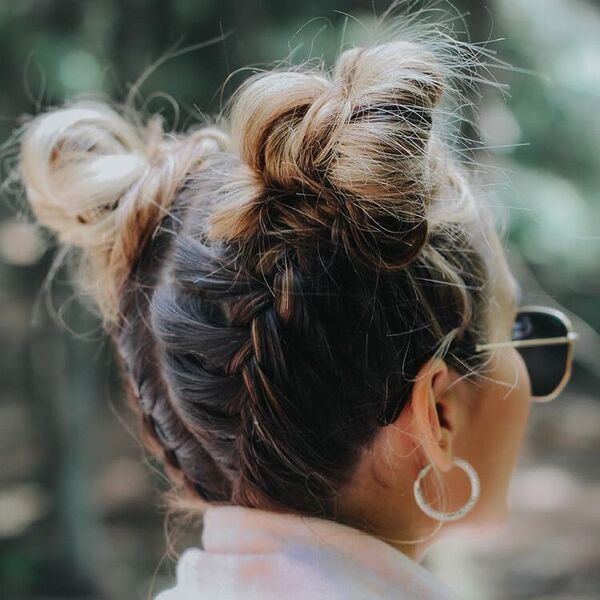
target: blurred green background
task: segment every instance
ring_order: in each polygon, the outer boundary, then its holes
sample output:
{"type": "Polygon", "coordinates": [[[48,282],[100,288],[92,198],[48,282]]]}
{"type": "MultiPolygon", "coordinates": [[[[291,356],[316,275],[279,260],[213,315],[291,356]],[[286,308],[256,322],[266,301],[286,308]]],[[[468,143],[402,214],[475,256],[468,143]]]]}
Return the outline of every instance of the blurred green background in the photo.
{"type": "MultiPolygon", "coordinates": [[[[19,196],[6,178],[15,157],[11,134],[22,116],[89,91],[99,91],[121,101],[146,69],[160,59],[139,90],[138,107],[162,113],[176,129],[216,111],[248,73],[247,66],[269,67],[279,60],[321,56],[329,65],[345,40],[356,39],[389,2],[338,0],[219,0],[1,0],[0,5],[0,119],[4,189],[0,217],[0,599],[148,598],[174,583],[174,564],[167,556],[159,492],[167,487],[160,466],[149,460],[135,437],[136,426],[121,396],[111,352],[97,322],[76,303],[65,268],[59,269],[49,294],[44,281],[56,253],[19,212],[19,196]]],[[[509,260],[525,292],[524,301],[560,306],[570,315],[580,335],[572,381],[556,401],[533,406],[527,436],[510,492],[513,510],[509,524],[501,531],[474,539],[440,543],[423,562],[468,600],[535,599],[589,600],[600,597],[600,416],[599,387],[600,195],[600,7],[590,0],[456,0],[454,12],[444,1],[437,4],[455,16],[458,38],[466,25],[473,41],[494,40],[488,46],[516,68],[492,70],[495,80],[510,85],[510,95],[485,86],[474,100],[479,107],[480,133],[465,126],[464,133],[480,137],[472,150],[486,172],[485,194],[507,220],[509,260]]],[[[201,542],[197,527],[175,541],[177,549],[201,542]]]]}

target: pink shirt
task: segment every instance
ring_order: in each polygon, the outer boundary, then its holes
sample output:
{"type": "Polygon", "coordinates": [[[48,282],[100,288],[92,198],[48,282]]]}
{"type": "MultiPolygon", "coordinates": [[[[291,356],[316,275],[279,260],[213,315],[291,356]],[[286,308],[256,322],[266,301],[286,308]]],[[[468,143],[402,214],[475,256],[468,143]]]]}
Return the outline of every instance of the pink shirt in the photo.
{"type": "Polygon", "coordinates": [[[363,600],[367,599],[422,600],[458,600],[458,596],[420,564],[381,540],[357,529],[330,520],[279,513],[252,508],[222,505],[209,507],[205,514],[201,548],[190,547],[180,555],[176,569],[177,585],[160,593],[154,600],[363,600]]]}

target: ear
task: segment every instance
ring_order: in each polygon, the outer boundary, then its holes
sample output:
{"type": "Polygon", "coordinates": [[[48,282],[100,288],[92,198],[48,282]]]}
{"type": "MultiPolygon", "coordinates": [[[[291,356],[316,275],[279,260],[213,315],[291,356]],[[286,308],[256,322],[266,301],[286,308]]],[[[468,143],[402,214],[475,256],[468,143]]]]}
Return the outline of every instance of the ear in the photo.
{"type": "Polygon", "coordinates": [[[451,371],[443,360],[438,358],[430,358],[419,370],[411,392],[410,409],[412,413],[415,433],[421,443],[423,451],[428,458],[443,472],[449,471],[453,466],[452,460],[453,456],[452,446],[454,438],[462,421],[462,413],[465,409],[467,402],[460,402],[458,386],[450,387],[458,376],[455,372],[451,371]]]}

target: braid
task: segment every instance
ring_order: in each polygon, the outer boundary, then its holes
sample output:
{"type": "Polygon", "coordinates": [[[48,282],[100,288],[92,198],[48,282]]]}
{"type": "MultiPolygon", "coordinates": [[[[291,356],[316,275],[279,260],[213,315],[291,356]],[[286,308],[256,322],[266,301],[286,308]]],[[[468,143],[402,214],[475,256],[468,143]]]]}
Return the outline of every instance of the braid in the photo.
{"type": "MultiPolygon", "coordinates": [[[[230,466],[235,475],[230,501],[239,504],[302,509],[305,505],[307,481],[316,500],[309,512],[320,514],[331,511],[331,507],[322,508],[333,496],[332,473],[336,483],[345,482],[353,455],[351,436],[328,446],[327,451],[339,454],[340,463],[321,455],[317,449],[327,430],[313,427],[316,391],[307,389],[302,394],[302,375],[307,382],[323,380],[319,390],[332,397],[339,395],[337,381],[328,382],[323,373],[336,373],[336,367],[330,342],[307,289],[313,284],[322,285],[317,269],[325,263],[310,256],[299,246],[292,248],[284,244],[270,248],[274,261],[272,272],[259,276],[236,265],[236,245],[207,244],[197,232],[188,230],[177,235],[170,258],[171,271],[152,298],[152,325],[163,357],[166,376],[187,425],[202,435],[203,444],[223,468],[230,466]],[[330,472],[322,476],[318,473],[324,466],[330,472]]],[[[342,251],[334,245],[330,263],[342,251]]],[[[336,407],[332,404],[328,409],[336,422],[336,407]]]]}
{"type": "Polygon", "coordinates": [[[163,460],[168,474],[174,482],[179,483],[208,500],[223,500],[229,496],[231,484],[218,467],[199,439],[188,429],[179,414],[161,375],[156,349],[156,342],[149,326],[148,310],[157,279],[158,265],[163,261],[171,239],[176,233],[177,225],[180,221],[181,206],[167,216],[148,246],[142,253],[124,292],[121,307],[122,325],[112,333],[116,339],[122,366],[125,372],[129,402],[136,413],[141,417],[143,442],[156,457],[163,460]]]}

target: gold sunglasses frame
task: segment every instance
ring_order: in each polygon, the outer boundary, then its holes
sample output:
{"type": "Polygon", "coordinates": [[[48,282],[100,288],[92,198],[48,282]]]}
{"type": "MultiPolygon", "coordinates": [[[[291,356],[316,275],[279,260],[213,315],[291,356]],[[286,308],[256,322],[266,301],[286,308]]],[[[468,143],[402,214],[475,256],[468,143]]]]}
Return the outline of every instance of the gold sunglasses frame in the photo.
{"type": "Polygon", "coordinates": [[[546,338],[539,338],[524,340],[515,340],[475,345],[475,352],[479,352],[498,347],[519,347],[568,344],[568,349],[564,375],[552,393],[545,396],[532,396],[532,400],[536,402],[547,402],[554,399],[560,394],[567,384],[570,378],[572,370],[574,347],[574,341],[580,336],[574,330],[572,323],[568,316],[558,309],[551,307],[539,305],[524,305],[517,308],[517,315],[522,312],[538,312],[550,315],[559,319],[564,325],[567,331],[565,336],[546,338]]]}

